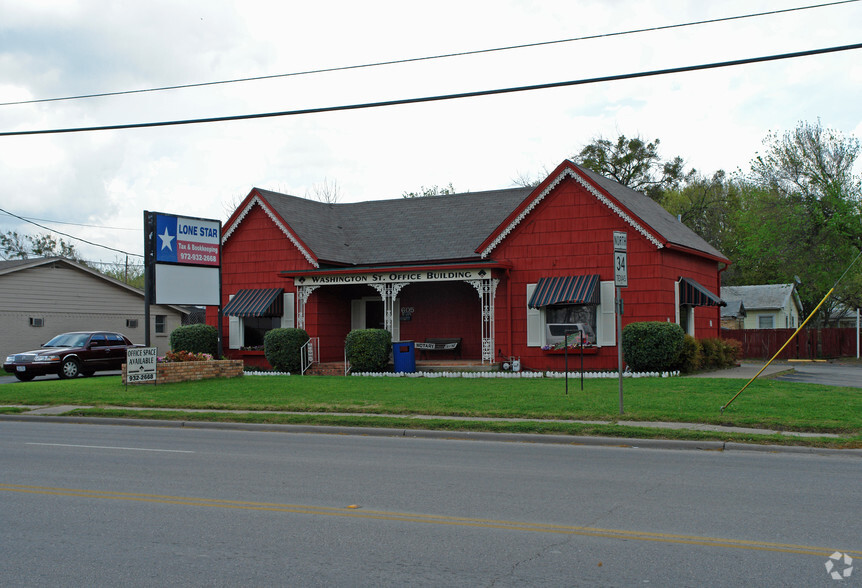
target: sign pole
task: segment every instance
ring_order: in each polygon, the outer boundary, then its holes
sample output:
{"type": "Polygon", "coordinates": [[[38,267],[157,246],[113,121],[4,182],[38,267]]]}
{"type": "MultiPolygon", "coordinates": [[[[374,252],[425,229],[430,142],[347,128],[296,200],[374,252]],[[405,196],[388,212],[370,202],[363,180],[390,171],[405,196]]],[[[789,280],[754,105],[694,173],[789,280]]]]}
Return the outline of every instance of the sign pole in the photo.
{"type": "Polygon", "coordinates": [[[621,296],[622,288],[627,286],[627,233],[623,231],[614,231],[613,235],[614,255],[613,269],[614,267],[615,298],[616,337],[618,353],[619,402],[619,415],[624,414],[623,393],[623,375],[622,326],[623,304],[621,296]]]}
{"type": "Polygon", "coordinates": [[[621,291],[621,287],[616,287],[616,322],[618,357],[619,400],[619,414],[624,415],[623,392],[623,372],[622,333],[622,314],[623,310],[622,306],[621,291]]]}
{"type": "Polygon", "coordinates": [[[149,347],[151,343],[150,308],[152,301],[154,288],[153,285],[153,235],[155,230],[153,222],[153,216],[150,212],[145,210],[144,213],[144,273],[145,277],[144,292],[144,300],[145,346],[149,347]]]}

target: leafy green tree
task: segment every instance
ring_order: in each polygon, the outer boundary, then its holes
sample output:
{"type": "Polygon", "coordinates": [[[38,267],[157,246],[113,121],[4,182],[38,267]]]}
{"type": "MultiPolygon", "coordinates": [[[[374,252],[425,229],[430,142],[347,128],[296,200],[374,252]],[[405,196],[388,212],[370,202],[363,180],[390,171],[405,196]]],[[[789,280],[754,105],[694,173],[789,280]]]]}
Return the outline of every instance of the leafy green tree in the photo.
{"type": "MultiPolygon", "coordinates": [[[[800,122],[794,130],[782,134],[770,133],[764,141],[766,151],[752,160],[750,175],[740,179],[741,191],[740,206],[733,220],[735,239],[732,254],[737,266],[725,276],[729,282],[742,284],[791,282],[798,276],[802,282],[799,291],[806,313],[812,310],[862,249],[862,210],[860,204],[862,180],[852,171],[859,154],[859,141],[823,127],[818,119],[816,124],[800,122]]],[[[862,282],[862,270],[857,263],[823,308],[825,317],[840,304],[855,306],[862,302],[859,287],[862,282]]]]}
{"type": "Polygon", "coordinates": [[[135,288],[144,289],[145,285],[145,269],[143,264],[139,263],[130,263],[127,258],[125,261],[117,260],[111,263],[104,263],[94,264],[101,273],[135,288]]]}
{"type": "Polygon", "coordinates": [[[740,186],[727,177],[724,171],[720,170],[711,177],[706,177],[696,173],[688,175],[684,185],[668,190],[663,193],[659,202],[667,211],[676,216],[687,226],[723,253],[735,243],[735,233],[732,219],[740,205],[740,186]]]}
{"type": "Polygon", "coordinates": [[[624,135],[620,135],[615,142],[601,137],[595,138],[572,158],[576,163],[635,190],[643,192],[655,200],[659,200],[664,191],[679,187],[687,178],[684,160],[678,156],[666,161],[661,158],[658,152],[659,138],[649,143],[640,137],[628,138],[624,135]]]}
{"type": "Polygon", "coordinates": [[[48,233],[34,235],[20,234],[15,231],[8,231],[0,235],[0,252],[4,259],[28,259],[32,257],[64,257],[70,259],[80,259],[73,245],[48,233]]]}

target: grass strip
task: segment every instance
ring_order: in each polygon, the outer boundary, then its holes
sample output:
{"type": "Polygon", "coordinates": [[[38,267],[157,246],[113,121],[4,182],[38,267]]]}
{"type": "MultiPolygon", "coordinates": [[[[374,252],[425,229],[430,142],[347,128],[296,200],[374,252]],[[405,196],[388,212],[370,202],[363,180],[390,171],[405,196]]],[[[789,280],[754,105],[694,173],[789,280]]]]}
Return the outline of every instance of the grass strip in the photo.
{"type": "MultiPolygon", "coordinates": [[[[118,376],[67,380],[48,380],[0,386],[0,405],[62,405],[213,410],[238,410],[394,414],[443,416],[615,421],[620,418],[618,381],[614,379],[586,380],[582,392],[578,380],[570,381],[567,395],[563,379],[488,379],[259,376],[142,386],[125,386],[118,376]]],[[[624,385],[625,420],[684,422],[838,434],[850,438],[862,434],[862,389],[762,380],[757,380],[722,414],[719,410],[743,385],[738,380],[678,377],[626,379],[624,385]]]]}
{"type": "Polygon", "coordinates": [[[768,445],[803,446],[841,449],[862,448],[862,435],[846,438],[798,437],[776,434],[751,434],[628,426],[611,424],[571,423],[532,421],[490,421],[372,416],[314,415],[306,414],[157,411],[94,408],[73,410],[65,414],[72,416],[158,420],[176,420],[206,422],[356,427],[446,431],[568,435],[575,436],[601,436],[632,439],[655,439],[754,443],[768,445]]]}

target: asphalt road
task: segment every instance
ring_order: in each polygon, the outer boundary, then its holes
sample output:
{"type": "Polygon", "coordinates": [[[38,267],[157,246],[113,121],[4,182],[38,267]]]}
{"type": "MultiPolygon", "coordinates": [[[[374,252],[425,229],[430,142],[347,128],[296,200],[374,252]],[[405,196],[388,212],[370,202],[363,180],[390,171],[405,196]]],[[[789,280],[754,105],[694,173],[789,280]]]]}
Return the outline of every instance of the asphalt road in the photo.
{"type": "MultiPolygon", "coordinates": [[[[13,375],[9,374],[0,368],[0,384],[15,383],[26,384],[26,382],[21,382],[13,375]]],[[[121,376],[122,372],[119,370],[111,370],[107,371],[101,371],[96,373],[93,377],[117,376],[121,376]]],[[[49,375],[35,377],[32,381],[51,380],[55,380],[60,379],[58,375],[51,374],[49,375]]]]}
{"type": "Polygon", "coordinates": [[[793,362],[788,366],[793,368],[794,373],[776,377],[777,380],[785,381],[862,388],[862,366],[812,362],[793,362]]]}
{"type": "MultiPolygon", "coordinates": [[[[0,586],[142,586],[165,585],[212,586],[634,586],[742,586],[835,585],[824,566],[836,550],[862,561],[862,525],[858,496],[862,467],[859,456],[723,451],[686,451],[420,439],[16,422],[0,422],[0,562],[0,586]]],[[[858,574],[840,585],[860,585],[858,574]]],[[[842,558],[832,570],[846,571],[842,558]]]]}

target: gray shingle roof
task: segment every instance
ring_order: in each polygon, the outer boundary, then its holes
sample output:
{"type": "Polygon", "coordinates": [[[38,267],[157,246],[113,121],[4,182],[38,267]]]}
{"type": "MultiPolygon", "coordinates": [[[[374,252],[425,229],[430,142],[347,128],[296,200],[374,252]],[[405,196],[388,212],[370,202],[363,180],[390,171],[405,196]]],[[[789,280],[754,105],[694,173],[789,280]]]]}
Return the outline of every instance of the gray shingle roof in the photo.
{"type": "Polygon", "coordinates": [[[262,190],[258,190],[277,212],[309,247],[320,260],[354,265],[427,262],[431,261],[477,259],[476,248],[531,192],[530,187],[450,195],[338,204],[332,205],[262,190]]]}
{"type": "MultiPolygon", "coordinates": [[[[427,197],[329,204],[260,189],[256,189],[322,263],[361,265],[415,263],[480,259],[476,250],[532,192],[530,187],[427,197]]],[[[720,259],[727,258],[647,196],[569,162],[563,163],[573,167],[617,200],[643,223],[669,243],[689,248],[720,259]]]]}
{"type": "Polygon", "coordinates": [[[16,259],[14,260],[0,260],[0,272],[20,266],[31,264],[35,261],[32,259],[16,259]]]}
{"type": "Polygon", "coordinates": [[[722,286],[721,291],[722,298],[728,301],[742,301],[745,308],[750,311],[755,310],[776,309],[784,307],[794,291],[794,284],[775,284],[773,285],[722,286]]]}
{"type": "MultiPolygon", "coordinates": [[[[740,298],[739,300],[733,300],[727,301],[726,306],[721,307],[721,319],[730,318],[735,318],[746,317],[746,311],[743,302],[740,298]]],[[[723,290],[721,295],[726,296],[726,292],[723,290]]]]}
{"type": "Polygon", "coordinates": [[[653,200],[643,194],[585,168],[576,166],[592,180],[615,198],[650,227],[661,235],[670,243],[703,252],[716,257],[726,259],[724,255],[676,218],[653,200]]]}

